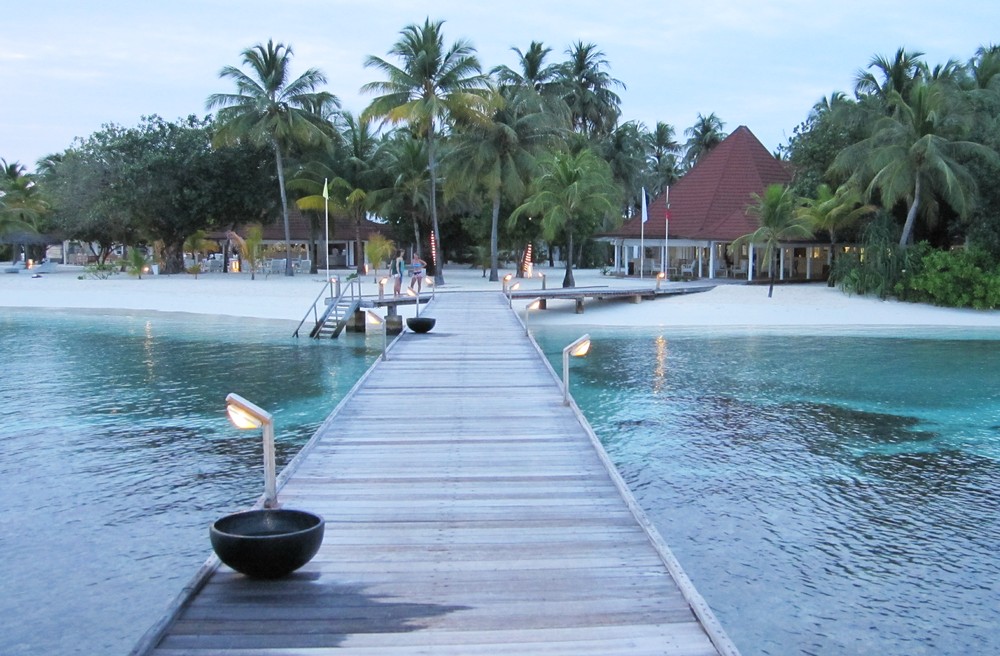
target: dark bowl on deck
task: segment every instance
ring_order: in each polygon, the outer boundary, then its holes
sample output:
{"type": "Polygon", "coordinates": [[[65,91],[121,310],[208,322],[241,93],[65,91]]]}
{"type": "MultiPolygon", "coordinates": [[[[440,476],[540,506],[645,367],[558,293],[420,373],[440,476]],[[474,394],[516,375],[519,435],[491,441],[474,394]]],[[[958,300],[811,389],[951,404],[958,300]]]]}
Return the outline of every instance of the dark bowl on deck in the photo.
{"type": "Polygon", "coordinates": [[[261,509],[232,514],[217,520],[210,528],[211,543],[220,560],[231,568],[248,576],[258,578],[278,578],[289,574],[307,563],[318,551],[323,539],[325,522],[320,516],[304,511],[288,509],[261,509]]]}
{"type": "Polygon", "coordinates": [[[433,328],[436,322],[436,318],[426,317],[410,317],[406,319],[407,325],[412,332],[419,333],[427,333],[433,328]]]}

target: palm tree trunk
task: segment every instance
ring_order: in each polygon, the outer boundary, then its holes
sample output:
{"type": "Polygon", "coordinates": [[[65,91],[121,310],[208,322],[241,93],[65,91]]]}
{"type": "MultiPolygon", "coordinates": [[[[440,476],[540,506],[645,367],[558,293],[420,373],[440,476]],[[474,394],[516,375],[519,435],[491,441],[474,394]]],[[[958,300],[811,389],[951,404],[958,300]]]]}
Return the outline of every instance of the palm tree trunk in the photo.
{"type": "Polygon", "coordinates": [[[921,179],[918,173],[914,187],[914,199],[908,211],[899,244],[901,246],[907,246],[911,240],[913,228],[919,207],[921,190],[921,179]]]}
{"type": "Polygon", "coordinates": [[[573,249],[573,238],[572,231],[567,231],[567,252],[565,258],[565,273],[562,288],[571,288],[575,287],[575,282],[572,269],[573,249]]]}
{"type": "Polygon", "coordinates": [[[491,238],[490,245],[491,270],[489,281],[494,282],[499,281],[498,270],[498,227],[500,204],[500,195],[499,190],[494,193],[492,208],[491,238]]]}
{"type": "Polygon", "coordinates": [[[430,199],[432,220],[432,230],[436,240],[436,248],[441,262],[435,261],[439,259],[432,254],[432,264],[435,270],[435,285],[444,285],[443,269],[444,249],[442,245],[438,222],[436,198],[436,162],[433,118],[428,131],[428,153],[431,195],[430,199]]]}
{"type": "Polygon", "coordinates": [[[356,253],[358,254],[357,269],[357,274],[360,276],[365,273],[363,252],[361,234],[361,224],[362,220],[360,207],[355,210],[356,246],[356,253]]]}
{"type": "Polygon", "coordinates": [[[272,142],[276,157],[277,169],[282,207],[286,251],[285,266],[285,276],[294,276],[291,259],[290,240],[290,230],[288,209],[283,168],[283,161],[280,146],[275,138],[272,142]]]}

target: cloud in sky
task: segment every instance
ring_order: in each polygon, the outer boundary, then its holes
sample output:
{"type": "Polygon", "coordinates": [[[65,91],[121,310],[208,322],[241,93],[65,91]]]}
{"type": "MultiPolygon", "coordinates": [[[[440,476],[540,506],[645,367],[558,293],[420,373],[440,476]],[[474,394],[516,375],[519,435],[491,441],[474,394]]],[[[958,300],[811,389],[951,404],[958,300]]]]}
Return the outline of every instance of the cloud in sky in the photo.
{"type": "Polygon", "coordinates": [[[625,5],[604,0],[475,2],[450,0],[361,2],[302,0],[274,3],[257,0],[176,0],[171,3],[143,3],[109,0],[99,4],[58,1],[19,4],[0,24],[0,86],[5,92],[0,108],[0,157],[32,166],[39,157],[68,148],[75,137],[86,137],[106,123],[134,126],[143,115],[158,114],[170,121],[189,114],[204,115],[208,95],[232,90],[217,75],[223,65],[239,65],[241,50],[270,38],[293,46],[295,74],[316,66],[329,77],[328,89],[340,97],[347,109],[360,112],[371,98],[360,94],[360,86],[379,77],[362,63],[366,55],[385,56],[404,24],[441,19],[448,42],[464,37],[473,43],[485,68],[516,62],[511,46],[524,50],[535,39],[552,48],[551,61],[562,61],[574,41],[595,42],[611,64],[610,75],[623,81],[623,120],[639,120],[651,127],[659,120],[674,125],[679,136],[702,113],[716,112],[730,130],[745,124],[772,150],[784,143],[815,102],[834,91],[851,91],[855,74],[876,54],[890,55],[900,46],[925,52],[929,64],[971,57],[978,46],[992,42],[1000,19],[1000,4],[986,1],[847,0],[831,3],[802,0],[641,0],[625,5]]]}

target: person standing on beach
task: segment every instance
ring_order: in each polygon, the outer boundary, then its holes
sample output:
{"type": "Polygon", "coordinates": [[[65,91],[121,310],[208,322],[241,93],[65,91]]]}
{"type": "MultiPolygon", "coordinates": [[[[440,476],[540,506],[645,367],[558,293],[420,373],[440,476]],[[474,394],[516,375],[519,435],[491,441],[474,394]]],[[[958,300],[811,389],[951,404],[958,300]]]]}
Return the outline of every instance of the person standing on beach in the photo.
{"type": "Polygon", "coordinates": [[[409,286],[412,291],[416,285],[415,291],[419,294],[422,286],[422,280],[424,273],[424,268],[427,263],[418,256],[414,254],[411,260],[410,269],[411,267],[411,280],[409,286]]]}
{"type": "Polygon", "coordinates": [[[390,274],[393,278],[393,293],[396,298],[401,295],[401,286],[402,278],[405,267],[404,253],[403,249],[398,249],[390,264],[390,274]]]}

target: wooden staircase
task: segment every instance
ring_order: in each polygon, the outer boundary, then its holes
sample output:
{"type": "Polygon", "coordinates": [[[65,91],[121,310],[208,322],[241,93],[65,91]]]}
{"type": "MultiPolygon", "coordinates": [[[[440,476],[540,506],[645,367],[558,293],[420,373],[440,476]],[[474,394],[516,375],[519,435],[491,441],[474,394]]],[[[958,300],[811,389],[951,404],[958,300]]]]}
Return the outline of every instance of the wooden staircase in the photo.
{"type": "Polygon", "coordinates": [[[310,324],[309,336],[316,339],[325,338],[336,339],[347,325],[350,319],[360,306],[361,300],[360,282],[355,278],[335,297],[332,283],[321,291],[293,334],[294,337],[299,337],[305,325],[310,324]]]}

